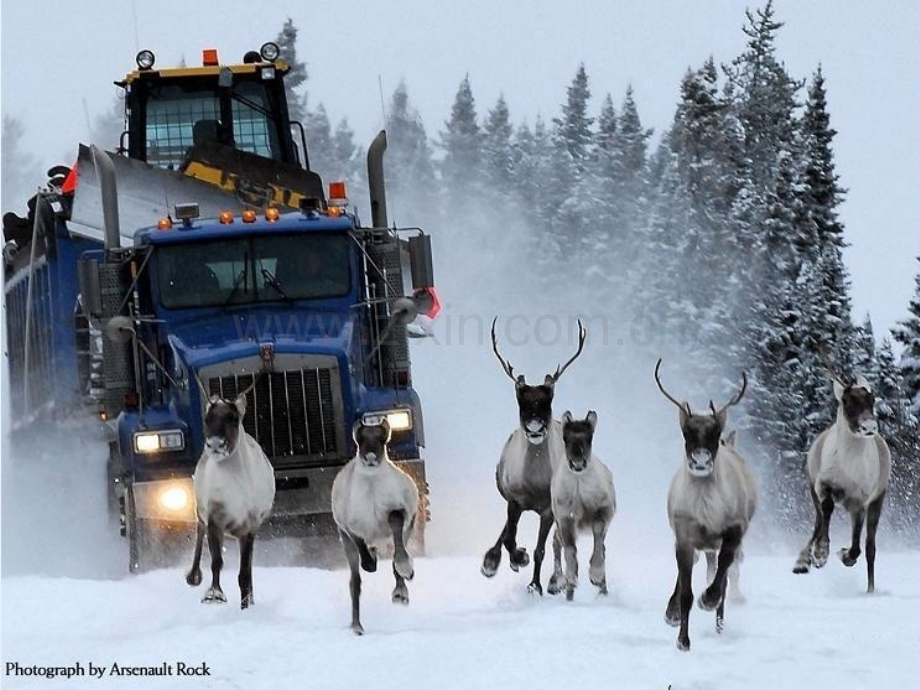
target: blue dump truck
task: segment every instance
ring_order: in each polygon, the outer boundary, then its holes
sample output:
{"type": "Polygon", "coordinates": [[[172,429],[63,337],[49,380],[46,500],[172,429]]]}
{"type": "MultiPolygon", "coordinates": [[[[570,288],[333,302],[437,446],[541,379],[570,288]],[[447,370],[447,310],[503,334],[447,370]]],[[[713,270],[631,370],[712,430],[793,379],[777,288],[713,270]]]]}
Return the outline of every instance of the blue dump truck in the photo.
{"type": "MultiPolygon", "coordinates": [[[[440,306],[434,287],[430,238],[422,230],[388,227],[383,176],[384,131],[367,150],[372,225],[365,228],[347,203],[344,183],[330,183],[329,194],[309,165],[302,127],[288,118],[283,80],[290,68],[278,58],[278,46],[268,43],[236,64],[220,65],[214,50],[204,50],[203,65],[159,70],[150,50],[137,54],[137,68],[118,83],[125,89],[126,129],[115,153],[81,145],[75,167],[51,169],[47,186],[28,202],[27,215],[4,214],[4,283],[13,447],[72,420],[97,420],[108,442],[108,507],[127,540],[131,572],[160,565],[164,545],[191,533],[195,517],[191,476],[203,447],[204,398],[196,379],[210,392],[230,399],[251,385],[243,426],[262,446],[276,470],[277,497],[268,535],[332,535],[330,492],[335,473],[353,456],[352,424],[358,419],[387,420],[394,431],[391,454],[427,494],[422,406],[412,380],[408,338],[425,335],[440,306]]],[[[423,500],[418,523],[423,529],[428,505],[423,500]]]]}

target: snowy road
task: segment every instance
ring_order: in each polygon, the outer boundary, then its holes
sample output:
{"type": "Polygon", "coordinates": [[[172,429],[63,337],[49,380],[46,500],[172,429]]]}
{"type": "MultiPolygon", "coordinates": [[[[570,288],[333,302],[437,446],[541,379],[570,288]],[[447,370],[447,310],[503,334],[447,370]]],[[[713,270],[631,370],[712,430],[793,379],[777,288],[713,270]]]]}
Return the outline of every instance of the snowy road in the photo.
{"type": "MultiPolygon", "coordinates": [[[[3,688],[240,688],[245,690],[299,688],[480,688],[491,687],[562,688],[756,688],[760,687],[913,688],[920,668],[917,652],[920,647],[920,555],[880,553],[878,565],[879,593],[866,597],[864,564],[848,570],[834,559],[825,570],[803,577],[790,574],[793,557],[748,557],[741,580],[749,603],[727,607],[725,634],[715,635],[712,615],[695,608],[691,616],[692,653],[677,652],[674,632],[661,619],[675,571],[669,558],[628,562],[611,553],[611,596],[601,600],[585,581],[571,605],[559,598],[533,599],[523,591],[528,578],[502,567],[494,581],[483,579],[473,558],[418,559],[409,609],[388,603],[392,581],[387,563],[365,579],[363,621],[368,634],[358,639],[348,629],[349,606],[345,571],[263,567],[255,571],[256,608],[241,613],[232,569],[225,579],[230,605],[205,607],[197,602],[203,590],[187,588],[178,569],[112,581],[80,580],[25,576],[3,580],[3,661],[48,666],[74,664],[145,666],[207,663],[211,677],[123,678],[51,680],[3,677],[3,688]]],[[[699,563],[694,588],[699,592],[705,568],[699,563]]]]}

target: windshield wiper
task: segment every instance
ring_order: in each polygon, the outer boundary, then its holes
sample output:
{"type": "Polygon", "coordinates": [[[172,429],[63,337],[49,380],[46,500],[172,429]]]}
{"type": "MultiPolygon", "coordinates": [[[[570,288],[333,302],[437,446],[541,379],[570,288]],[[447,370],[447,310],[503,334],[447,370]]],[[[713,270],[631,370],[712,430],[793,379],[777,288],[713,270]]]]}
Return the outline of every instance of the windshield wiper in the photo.
{"type": "Polygon", "coordinates": [[[294,300],[285,293],[278,279],[267,269],[261,266],[261,274],[266,284],[275,289],[283,299],[289,303],[294,303],[294,300]]]}
{"type": "Polygon", "coordinates": [[[222,309],[228,307],[236,296],[242,282],[245,285],[248,274],[249,261],[248,260],[248,252],[244,252],[244,267],[235,279],[231,290],[222,306],[222,309]]]}

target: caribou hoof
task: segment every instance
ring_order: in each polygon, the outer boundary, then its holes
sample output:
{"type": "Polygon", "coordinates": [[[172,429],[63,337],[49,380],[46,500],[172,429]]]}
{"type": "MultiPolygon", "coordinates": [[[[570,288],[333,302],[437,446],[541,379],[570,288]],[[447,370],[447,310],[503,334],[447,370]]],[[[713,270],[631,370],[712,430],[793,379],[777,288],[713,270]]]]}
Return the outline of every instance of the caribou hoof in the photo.
{"type": "Polygon", "coordinates": [[[709,611],[716,610],[722,601],[721,593],[717,591],[710,585],[703,593],[698,602],[699,607],[703,610],[709,611]]]}
{"type": "Polygon", "coordinates": [[[566,589],[566,602],[570,602],[574,600],[574,595],[575,587],[567,584],[566,589]]]}
{"type": "Polygon", "coordinates": [[[683,639],[679,637],[676,644],[678,650],[685,652],[690,652],[690,642],[689,638],[683,639]]]}
{"type": "Polygon", "coordinates": [[[717,634],[722,634],[724,630],[724,617],[717,614],[715,623],[716,629],[717,634]]]}
{"type": "Polygon", "coordinates": [[[241,610],[245,610],[250,607],[254,605],[254,597],[252,593],[250,593],[243,596],[241,600],[241,610]]]}
{"type": "Polygon", "coordinates": [[[360,622],[351,624],[351,628],[354,634],[361,636],[364,634],[364,629],[360,622]]]}
{"type": "Polygon", "coordinates": [[[396,604],[405,605],[409,605],[409,594],[407,588],[403,587],[397,587],[392,594],[392,603],[396,604]]]}
{"type": "Polygon", "coordinates": [[[540,583],[536,582],[531,582],[527,587],[527,592],[532,595],[536,595],[543,596],[543,589],[540,583]]]}
{"type": "Polygon", "coordinates": [[[220,589],[212,587],[207,590],[207,591],[201,601],[203,603],[226,603],[227,601],[226,597],[220,589]]]}
{"type": "Polygon", "coordinates": [[[186,581],[189,586],[196,587],[200,585],[202,581],[202,574],[200,569],[190,571],[186,576],[186,581]]]}
{"type": "Polygon", "coordinates": [[[602,581],[599,583],[591,583],[598,587],[598,594],[605,596],[609,593],[608,592],[606,581],[602,581]]]}
{"type": "Polygon", "coordinates": [[[666,624],[672,627],[678,627],[680,624],[680,616],[679,603],[675,597],[670,600],[667,607],[664,618],[666,624]]]}
{"type": "Polygon", "coordinates": [[[827,562],[829,554],[829,542],[820,542],[815,546],[814,555],[814,564],[816,568],[821,568],[825,566],[827,562]]]}
{"type": "Polygon", "coordinates": [[[554,573],[551,577],[548,583],[547,589],[547,593],[551,595],[555,595],[561,592],[561,587],[559,583],[559,579],[554,573]]]}
{"type": "Polygon", "coordinates": [[[513,552],[509,557],[510,565],[511,569],[516,572],[521,568],[527,567],[530,562],[530,558],[525,549],[526,548],[520,547],[513,552]]]}
{"type": "Polygon", "coordinates": [[[838,552],[839,558],[844,565],[848,567],[855,565],[858,560],[859,552],[852,554],[850,549],[844,548],[838,552]]]}
{"type": "Polygon", "coordinates": [[[795,565],[792,572],[795,574],[806,574],[810,572],[810,563],[798,561],[795,565]]]}
{"type": "Polygon", "coordinates": [[[496,574],[500,562],[501,554],[500,550],[496,555],[491,551],[485,555],[481,568],[481,572],[485,577],[490,578],[496,574]]]}

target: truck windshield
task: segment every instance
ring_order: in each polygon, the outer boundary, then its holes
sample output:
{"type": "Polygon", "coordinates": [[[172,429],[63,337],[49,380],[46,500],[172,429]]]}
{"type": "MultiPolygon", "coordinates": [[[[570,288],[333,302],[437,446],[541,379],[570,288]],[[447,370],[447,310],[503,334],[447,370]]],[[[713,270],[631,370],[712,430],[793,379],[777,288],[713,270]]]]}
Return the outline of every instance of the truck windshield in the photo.
{"type": "MultiPolygon", "coordinates": [[[[163,83],[152,87],[146,102],[146,161],[157,167],[178,169],[184,161],[188,150],[192,145],[205,140],[215,140],[221,115],[220,98],[215,88],[193,79],[163,83]]],[[[271,112],[268,91],[261,82],[241,81],[235,84],[230,94],[232,109],[234,143],[236,148],[270,158],[281,158],[279,138],[275,122],[267,113],[271,112]]]]}
{"type": "Polygon", "coordinates": [[[157,253],[160,300],[165,308],[190,308],[237,305],[250,303],[320,299],[345,296],[350,292],[351,280],[347,236],[343,234],[267,235],[160,246],[157,253]]]}

